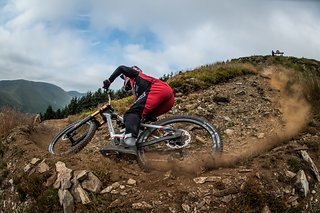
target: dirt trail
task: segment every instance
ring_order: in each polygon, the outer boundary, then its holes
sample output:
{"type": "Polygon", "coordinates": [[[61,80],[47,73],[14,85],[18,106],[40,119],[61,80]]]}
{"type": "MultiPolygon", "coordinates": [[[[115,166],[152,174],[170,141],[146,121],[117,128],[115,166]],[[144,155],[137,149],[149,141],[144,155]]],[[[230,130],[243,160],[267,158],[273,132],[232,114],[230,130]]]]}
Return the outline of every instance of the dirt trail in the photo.
{"type": "Polygon", "coordinates": [[[45,121],[40,124],[37,125],[31,133],[29,138],[35,145],[44,150],[47,150],[49,142],[51,141],[58,132],[68,124],[67,119],[60,119],[58,120],[49,120],[45,121]]]}
{"type": "MultiPolygon", "coordinates": [[[[230,167],[234,165],[241,160],[257,155],[271,149],[282,142],[287,140],[299,132],[306,124],[309,107],[300,94],[298,86],[294,87],[297,91],[294,96],[288,96],[284,90],[284,87],[289,79],[285,73],[280,74],[272,70],[268,70],[261,75],[241,77],[234,79],[229,82],[211,88],[201,95],[197,94],[186,97],[177,97],[178,103],[173,110],[179,113],[178,108],[185,108],[190,112],[197,115],[203,115],[202,110],[206,110],[204,114],[210,114],[212,123],[218,127],[222,135],[222,139],[224,143],[224,152],[221,156],[212,158],[204,156],[200,157],[195,161],[188,163],[173,162],[172,165],[160,165],[154,170],[173,170],[177,172],[199,174],[203,167],[209,168],[230,167]],[[224,97],[230,100],[229,103],[223,104],[212,103],[213,97],[224,97]],[[233,133],[229,135],[225,133],[227,129],[231,129],[233,133]],[[201,103],[210,104],[202,108],[201,103]],[[202,97],[200,104],[198,97],[202,97]]],[[[102,128],[84,150],[70,158],[57,158],[53,160],[63,160],[76,169],[89,169],[98,167],[105,168],[107,165],[112,167],[107,170],[113,170],[132,163],[120,160],[116,161],[101,156],[99,152],[99,147],[108,142],[108,136],[105,134],[106,130],[102,128]]],[[[49,143],[57,132],[67,124],[67,119],[62,120],[55,120],[45,121],[35,128],[29,138],[36,146],[40,148],[39,153],[30,153],[30,156],[42,153],[47,156],[47,148],[49,143]]]]}
{"type": "MultiPolygon", "coordinates": [[[[123,183],[130,178],[137,180],[137,185],[128,190],[126,197],[116,194],[106,198],[105,205],[109,206],[112,201],[119,199],[119,208],[125,210],[131,209],[131,203],[146,201],[154,206],[156,212],[178,212],[182,210],[182,205],[206,211],[222,211],[226,209],[230,201],[236,199],[241,187],[250,177],[257,176],[269,179],[270,187],[283,189],[288,186],[280,186],[277,177],[273,177],[274,173],[282,174],[286,166],[284,162],[273,165],[273,158],[289,158],[287,151],[300,146],[298,145],[283,144],[299,134],[305,127],[308,121],[310,108],[301,95],[299,85],[293,85],[295,95],[290,97],[283,88],[288,79],[286,75],[277,73],[273,70],[267,70],[268,72],[256,75],[242,76],[210,88],[204,92],[177,97],[175,106],[171,113],[176,114],[192,114],[204,117],[213,123],[220,131],[224,145],[224,153],[219,157],[209,158],[205,156],[199,157],[195,162],[182,164],[175,162],[169,165],[163,165],[156,169],[148,172],[143,171],[135,161],[129,161],[122,159],[106,158],[100,154],[99,149],[103,144],[108,143],[108,137],[105,127],[98,130],[92,141],[79,153],[70,157],[51,157],[47,151],[49,143],[59,130],[67,125],[67,119],[45,121],[38,125],[28,134],[22,134],[21,138],[17,137],[17,144],[23,151],[23,157],[15,160],[18,170],[22,171],[27,162],[35,157],[46,158],[52,169],[58,160],[65,162],[67,167],[76,170],[87,170],[92,171],[99,176],[105,187],[117,181],[123,183]],[[195,178],[200,177],[215,177],[203,184],[196,183],[195,178]],[[290,146],[280,150],[270,150],[281,145],[290,146]],[[243,163],[248,159],[253,162],[248,164],[243,163]],[[272,164],[271,168],[265,169],[268,163],[272,164]],[[225,193],[220,196],[216,193],[225,193]],[[203,167],[208,168],[204,172],[203,167]]],[[[290,196],[282,196],[286,199],[290,196]]]]}

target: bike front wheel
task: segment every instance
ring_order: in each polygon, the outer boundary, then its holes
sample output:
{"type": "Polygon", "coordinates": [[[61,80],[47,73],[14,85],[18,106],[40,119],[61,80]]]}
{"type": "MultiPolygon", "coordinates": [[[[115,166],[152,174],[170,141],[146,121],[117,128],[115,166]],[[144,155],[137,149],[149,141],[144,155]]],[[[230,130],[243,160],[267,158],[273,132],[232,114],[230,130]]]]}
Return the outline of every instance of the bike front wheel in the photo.
{"type": "Polygon", "coordinates": [[[214,126],[204,119],[202,118],[191,116],[172,116],[174,117],[165,118],[152,124],[161,126],[164,128],[154,128],[148,129],[142,133],[138,140],[138,163],[144,168],[148,169],[152,168],[169,169],[173,166],[188,167],[188,165],[195,165],[201,167],[201,162],[211,158],[214,155],[221,153],[223,145],[217,130],[214,126]],[[161,140],[161,138],[167,137],[174,136],[174,139],[165,140],[161,140]],[[160,137],[160,142],[152,144],[152,141],[159,140],[160,137]]]}
{"type": "Polygon", "coordinates": [[[92,120],[87,121],[87,122],[80,124],[81,121],[71,124],[66,127],[59,132],[51,142],[49,145],[49,152],[56,155],[63,156],[77,153],[78,152],[84,148],[90,141],[94,135],[96,130],[97,130],[97,124],[92,120]],[[79,125],[74,131],[69,132],[74,126],[79,125]]]}

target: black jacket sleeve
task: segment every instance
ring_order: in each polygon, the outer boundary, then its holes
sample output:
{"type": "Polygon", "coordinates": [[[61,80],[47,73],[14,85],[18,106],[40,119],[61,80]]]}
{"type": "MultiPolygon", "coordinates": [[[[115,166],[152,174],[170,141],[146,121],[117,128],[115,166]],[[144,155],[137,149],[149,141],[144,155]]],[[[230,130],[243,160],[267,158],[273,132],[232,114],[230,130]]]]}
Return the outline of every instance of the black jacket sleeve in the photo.
{"type": "Polygon", "coordinates": [[[109,78],[109,81],[112,83],[116,78],[122,74],[130,78],[136,78],[134,77],[138,76],[139,72],[136,70],[130,67],[125,66],[121,65],[123,66],[119,66],[113,73],[109,78]]]}

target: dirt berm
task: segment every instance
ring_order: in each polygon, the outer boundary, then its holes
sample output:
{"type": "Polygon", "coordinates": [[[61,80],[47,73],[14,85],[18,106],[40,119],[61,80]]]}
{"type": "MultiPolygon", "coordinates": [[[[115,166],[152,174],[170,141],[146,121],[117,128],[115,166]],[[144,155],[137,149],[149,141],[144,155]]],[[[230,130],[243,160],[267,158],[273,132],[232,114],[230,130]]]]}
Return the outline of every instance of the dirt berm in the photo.
{"type": "Polygon", "coordinates": [[[1,183],[0,212],[61,212],[62,208],[59,203],[57,190],[53,188],[53,183],[47,180],[54,177],[57,161],[63,161],[68,169],[90,171],[101,180],[103,189],[117,182],[111,191],[103,194],[87,192],[90,200],[89,204],[74,203],[73,212],[186,212],[320,212],[319,185],[316,174],[302,157],[302,151],[306,151],[318,168],[320,164],[320,142],[319,123],[312,119],[311,109],[302,94],[300,85],[291,85],[290,94],[286,89],[289,78],[287,74],[266,68],[262,73],[241,76],[208,88],[207,90],[187,95],[177,94],[175,107],[170,114],[189,114],[204,117],[218,128],[224,144],[224,151],[220,157],[207,159],[198,156],[197,163],[185,165],[177,164],[167,165],[167,172],[160,168],[146,172],[141,169],[136,162],[123,159],[106,158],[99,153],[99,147],[109,141],[106,129],[101,128],[86,148],[79,153],[67,158],[51,157],[47,150],[48,145],[56,133],[67,124],[68,119],[45,121],[31,128],[23,127],[14,130],[3,142],[8,148],[4,156],[8,173],[1,183]],[[44,161],[49,166],[49,170],[42,173],[34,170],[32,174],[24,171],[26,166],[34,157],[44,161]],[[305,182],[301,182],[302,173],[306,175],[305,182]],[[304,187],[308,183],[308,192],[304,187]]]}

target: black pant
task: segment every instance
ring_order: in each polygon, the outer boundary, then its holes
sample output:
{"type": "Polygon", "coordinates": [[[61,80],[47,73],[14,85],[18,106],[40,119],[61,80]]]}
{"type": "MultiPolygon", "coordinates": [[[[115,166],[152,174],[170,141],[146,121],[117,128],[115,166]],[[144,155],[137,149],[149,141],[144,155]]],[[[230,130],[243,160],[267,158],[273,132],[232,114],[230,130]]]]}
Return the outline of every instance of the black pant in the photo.
{"type": "Polygon", "coordinates": [[[126,130],[125,134],[129,134],[131,133],[133,138],[134,137],[137,138],[138,136],[140,126],[142,115],[146,102],[148,96],[148,92],[144,92],[143,94],[139,96],[132,106],[131,105],[130,109],[125,112],[124,117],[124,122],[126,130]]]}

